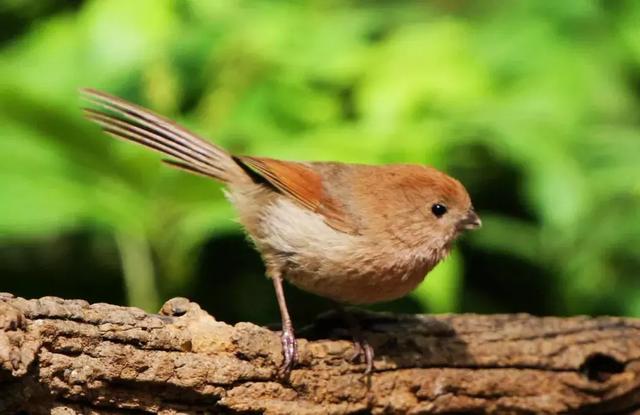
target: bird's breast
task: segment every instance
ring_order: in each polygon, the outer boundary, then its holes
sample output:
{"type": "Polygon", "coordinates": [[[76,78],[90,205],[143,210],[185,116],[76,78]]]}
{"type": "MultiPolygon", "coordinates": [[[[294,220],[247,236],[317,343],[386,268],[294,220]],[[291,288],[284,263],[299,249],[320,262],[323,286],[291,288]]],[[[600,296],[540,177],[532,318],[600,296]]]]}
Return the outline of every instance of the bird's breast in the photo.
{"type": "Polygon", "coordinates": [[[436,263],[427,252],[400,246],[389,240],[379,240],[363,235],[351,235],[336,230],[328,226],[320,215],[309,211],[284,198],[277,200],[264,211],[259,230],[254,238],[266,261],[272,263],[278,263],[286,279],[303,290],[344,303],[362,304],[393,300],[405,295],[416,287],[436,263]]]}
{"type": "Polygon", "coordinates": [[[229,197],[236,207],[240,218],[269,267],[277,267],[287,280],[305,291],[343,303],[362,304],[389,301],[406,295],[419,284],[440,259],[440,255],[426,249],[408,248],[390,238],[374,238],[369,235],[353,235],[341,232],[327,225],[322,216],[300,206],[286,197],[279,196],[257,188],[230,192],[229,197]]]}

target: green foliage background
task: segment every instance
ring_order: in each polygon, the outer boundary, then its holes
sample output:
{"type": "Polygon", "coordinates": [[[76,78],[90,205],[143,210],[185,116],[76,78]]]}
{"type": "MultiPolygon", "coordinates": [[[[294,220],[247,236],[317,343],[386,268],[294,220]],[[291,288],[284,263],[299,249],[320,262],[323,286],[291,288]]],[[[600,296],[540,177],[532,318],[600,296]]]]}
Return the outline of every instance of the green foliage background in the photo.
{"type": "MultiPolygon", "coordinates": [[[[408,311],[479,312],[523,311],[541,314],[608,313],[640,316],[640,1],[537,0],[491,1],[394,1],[86,0],[3,0],[0,6],[0,288],[24,296],[56,295],[133,304],[153,311],[168,296],[183,294],[201,302],[220,319],[277,320],[275,303],[258,258],[245,239],[218,184],[161,167],[155,154],[107,138],[81,117],[78,87],[90,86],[107,90],[174,118],[234,152],[293,159],[316,159],[374,163],[409,162],[432,164],[457,176],[468,186],[485,227],[460,242],[456,251],[408,298],[378,308],[408,311]]],[[[293,314],[302,322],[326,306],[320,299],[290,289],[293,314]]]]}

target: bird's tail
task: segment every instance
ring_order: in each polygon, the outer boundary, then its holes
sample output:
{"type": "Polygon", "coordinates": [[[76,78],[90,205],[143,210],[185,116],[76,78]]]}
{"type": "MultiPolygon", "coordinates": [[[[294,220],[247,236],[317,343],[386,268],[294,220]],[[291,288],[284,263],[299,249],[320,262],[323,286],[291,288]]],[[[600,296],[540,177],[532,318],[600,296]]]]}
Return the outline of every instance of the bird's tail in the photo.
{"type": "Polygon", "coordinates": [[[86,117],[100,125],[105,133],[117,138],[135,142],[158,152],[172,157],[177,160],[163,160],[168,165],[194,173],[210,177],[226,183],[235,183],[242,181],[250,180],[244,170],[237,164],[232,155],[220,147],[199,137],[181,126],[148,110],[106,93],[92,89],[82,89],[81,93],[88,100],[101,109],[84,109],[86,117]]]}

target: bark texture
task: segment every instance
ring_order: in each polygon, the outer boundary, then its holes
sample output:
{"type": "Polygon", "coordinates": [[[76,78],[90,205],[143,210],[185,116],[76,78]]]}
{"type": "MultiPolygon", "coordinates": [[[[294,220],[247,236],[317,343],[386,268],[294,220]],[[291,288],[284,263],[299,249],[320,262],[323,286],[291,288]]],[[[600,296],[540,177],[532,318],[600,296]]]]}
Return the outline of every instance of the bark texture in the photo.
{"type": "Polygon", "coordinates": [[[47,297],[31,301],[0,293],[0,414],[189,414],[232,413],[307,414],[396,413],[569,413],[594,414],[640,413],[640,320],[608,317],[539,318],[526,315],[457,315],[417,316],[358,313],[366,337],[376,351],[375,372],[367,378],[362,374],[363,364],[349,360],[355,350],[339,318],[329,314],[300,334],[299,364],[287,382],[278,379],[276,373],[282,359],[278,334],[247,322],[230,325],[218,321],[186,299],[171,299],[156,316],[138,309],[47,297]]]}

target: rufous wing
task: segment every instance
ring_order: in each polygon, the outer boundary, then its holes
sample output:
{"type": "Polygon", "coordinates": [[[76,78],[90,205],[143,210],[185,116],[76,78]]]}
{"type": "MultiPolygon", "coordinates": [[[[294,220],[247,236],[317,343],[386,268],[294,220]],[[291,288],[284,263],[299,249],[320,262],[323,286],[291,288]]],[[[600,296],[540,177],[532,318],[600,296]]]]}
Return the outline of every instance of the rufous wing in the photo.
{"type": "Polygon", "coordinates": [[[323,216],[326,223],[333,228],[344,233],[358,234],[355,224],[350,220],[342,205],[327,195],[323,186],[321,175],[310,167],[301,163],[259,157],[243,156],[235,156],[234,159],[242,166],[248,169],[283,194],[304,207],[323,216]]]}

